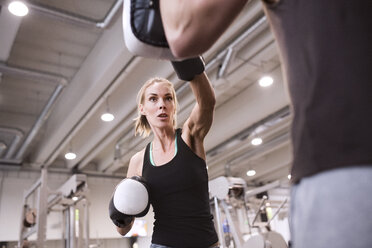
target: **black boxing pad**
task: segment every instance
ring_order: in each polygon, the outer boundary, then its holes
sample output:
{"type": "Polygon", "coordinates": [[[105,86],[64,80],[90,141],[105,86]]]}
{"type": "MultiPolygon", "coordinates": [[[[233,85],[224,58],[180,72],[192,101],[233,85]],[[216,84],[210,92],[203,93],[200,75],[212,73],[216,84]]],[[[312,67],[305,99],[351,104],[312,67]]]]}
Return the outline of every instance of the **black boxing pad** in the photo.
{"type": "Polygon", "coordinates": [[[159,6],[159,0],[124,0],[123,11],[123,28],[124,38],[126,46],[131,53],[144,57],[159,59],[176,60],[170,49],[165,35],[162,21],[159,6]]]}

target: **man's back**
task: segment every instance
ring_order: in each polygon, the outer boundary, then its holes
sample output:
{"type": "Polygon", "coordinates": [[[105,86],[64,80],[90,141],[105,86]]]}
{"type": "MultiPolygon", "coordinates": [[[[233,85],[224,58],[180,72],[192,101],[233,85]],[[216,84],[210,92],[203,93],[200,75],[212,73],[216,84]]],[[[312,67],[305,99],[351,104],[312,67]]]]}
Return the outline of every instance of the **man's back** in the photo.
{"type": "Polygon", "coordinates": [[[371,49],[372,39],[372,18],[370,13],[372,1],[368,0],[310,0],[282,0],[278,4],[265,8],[278,43],[293,105],[294,117],[292,129],[292,135],[294,158],[294,165],[292,171],[292,178],[295,182],[306,176],[310,176],[321,171],[353,165],[372,164],[371,140],[372,136],[372,111],[371,107],[372,97],[372,53],[371,49]]]}

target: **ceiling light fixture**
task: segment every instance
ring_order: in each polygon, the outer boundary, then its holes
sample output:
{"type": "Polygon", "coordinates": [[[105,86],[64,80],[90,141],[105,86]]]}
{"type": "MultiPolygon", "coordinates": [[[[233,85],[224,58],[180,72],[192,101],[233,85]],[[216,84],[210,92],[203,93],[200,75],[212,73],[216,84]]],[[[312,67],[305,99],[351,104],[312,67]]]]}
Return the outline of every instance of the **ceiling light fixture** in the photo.
{"type": "Polygon", "coordinates": [[[27,6],[24,2],[20,1],[13,1],[8,5],[8,9],[12,14],[17,16],[22,17],[28,14],[29,10],[27,6]]]}
{"type": "Polygon", "coordinates": [[[106,97],[106,111],[105,113],[101,115],[101,120],[106,122],[110,122],[114,120],[115,117],[114,116],[111,112],[110,114],[108,100],[106,97]]]}
{"type": "Polygon", "coordinates": [[[68,152],[65,154],[65,158],[68,160],[72,160],[76,158],[78,156],[73,152],[72,151],[72,147],[71,142],[70,140],[68,152]]]}
{"type": "Polygon", "coordinates": [[[73,196],[72,199],[73,201],[77,201],[79,198],[77,196],[73,196]]]}
{"type": "Polygon", "coordinates": [[[255,175],[256,175],[256,171],[252,169],[248,170],[246,174],[247,174],[247,176],[251,177],[255,175]]]}
{"type": "Polygon", "coordinates": [[[272,85],[274,81],[272,77],[268,76],[266,76],[262,77],[259,81],[259,85],[262,87],[267,87],[272,85]]]}
{"type": "Polygon", "coordinates": [[[110,113],[105,113],[101,115],[101,120],[107,122],[113,121],[114,119],[114,115],[110,113]]]}
{"type": "Polygon", "coordinates": [[[291,178],[291,174],[290,174],[287,176],[290,181],[291,178]]]}
{"type": "Polygon", "coordinates": [[[65,158],[69,160],[72,160],[76,158],[78,156],[74,153],[72,152],[68,152],[65,154],[65,158]]]}
{"type": "Polygon", "coordinates": [[[262,144],[263,140],[261,139],[263,138],[257,137],[253,139],[252,138],[251,143],[252,145],[257,146],[261,144],[262,144]]]}

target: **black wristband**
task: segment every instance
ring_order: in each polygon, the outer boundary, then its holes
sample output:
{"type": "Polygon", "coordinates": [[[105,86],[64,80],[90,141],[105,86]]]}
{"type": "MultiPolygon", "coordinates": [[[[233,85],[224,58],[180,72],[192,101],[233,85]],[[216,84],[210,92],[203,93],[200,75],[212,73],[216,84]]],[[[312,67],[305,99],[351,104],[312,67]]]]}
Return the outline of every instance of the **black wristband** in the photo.
{"type": "Polygon", "coordinates": [[[205,69],[204,61],[203,61],[202,57],[198,57],[192,58],[180,61],[171,61],[173,67],[179,79],[186,81],[191,81],[197,75],[202,73],[205,69]]]}

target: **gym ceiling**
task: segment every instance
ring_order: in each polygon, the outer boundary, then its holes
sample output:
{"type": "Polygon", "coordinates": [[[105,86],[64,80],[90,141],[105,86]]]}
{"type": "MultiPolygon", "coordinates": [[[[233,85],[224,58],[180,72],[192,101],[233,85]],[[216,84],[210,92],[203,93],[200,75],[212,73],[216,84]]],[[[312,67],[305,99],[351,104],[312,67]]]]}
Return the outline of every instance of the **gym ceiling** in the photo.
{"type": "MultiPolygon", "coordinates": [[[[182,124],[193,106],[193,98],[187,83],[178,80],[168,61],[154,60],[134,56],[128,52],[124,45],[121,22],[122,0],[67,0],[61,1],[29,0],[29,14],[23,17],[14,16],[8,10],[9,1],[1,1],[0,28],[0,170],[39,170],[45,166],[51,171],[65,173],[79,172],[104,177],[121,177],[125,176],[130,157],[145,146],[149,140],[134,136],[133,120],[136,116],[136,95],[142,84],[150,77],[158,76],[167,78],[175,84],[180,105],[177,123],[182,124]],[[108,122],[102,121],[101,116],[106,112],[113,114],[114,119],[108,122]],[[65,159],[68,152],[76,154],[76,159],[65,159]]],[[[290,153],[289,130],[291,115],[275,42],[270,30],[259,0],[255,0],[248,3],[242,13],[224,35],[204,56],[207,72],[214,86],[217,98],[214,122],[205,142],[209,175],[211,179],[222,175],[242,177],[251,185],[260,185],[277,180],[288,181],[289,170],[292,159],[290,153]],[[264,76],[272,76],[273,85],[261,88],[258,81],[264,76]],[[262,138],[262,144],[251,144],[255,138],[262,138]],[[248,169],[254,176],[247,176],[248,169]]]]}

